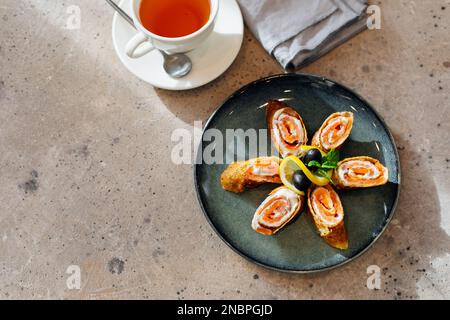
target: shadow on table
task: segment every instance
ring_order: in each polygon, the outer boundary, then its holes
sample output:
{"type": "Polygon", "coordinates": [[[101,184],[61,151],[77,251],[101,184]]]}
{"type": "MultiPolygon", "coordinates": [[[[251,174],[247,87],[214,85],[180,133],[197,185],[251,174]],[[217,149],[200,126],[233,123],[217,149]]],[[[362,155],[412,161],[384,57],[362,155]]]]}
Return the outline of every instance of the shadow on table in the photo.
{"type": "Polygon", "coordinates": [[[194,121],[199,120],[206,121],[213,111],[229,96],[235,91],[247,84],[257,79],[274,74],[283,73],[283,71],[274,59],[269,56],[251,34],[246,29],[241,49],[238,55],[228,70],[212,82],[201,87],[191,90],[174,92],[160,89],[155,89],[156,93],[171,113],[188,124],[192,125],[194,121]]]}

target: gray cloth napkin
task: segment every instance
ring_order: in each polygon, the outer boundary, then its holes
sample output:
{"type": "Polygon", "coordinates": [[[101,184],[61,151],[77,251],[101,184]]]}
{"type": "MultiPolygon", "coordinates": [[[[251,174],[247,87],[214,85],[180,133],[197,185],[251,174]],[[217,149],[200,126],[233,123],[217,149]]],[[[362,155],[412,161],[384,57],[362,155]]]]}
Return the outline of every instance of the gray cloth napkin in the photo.
{"type": "Polygon", "coordinates": [[[296,69],[313,61],[366,28],[365,12],[367,5],[367,0],[238,0],[240,5],[247,25],[268,52],[276,58],[285,69],[296,69]]]}

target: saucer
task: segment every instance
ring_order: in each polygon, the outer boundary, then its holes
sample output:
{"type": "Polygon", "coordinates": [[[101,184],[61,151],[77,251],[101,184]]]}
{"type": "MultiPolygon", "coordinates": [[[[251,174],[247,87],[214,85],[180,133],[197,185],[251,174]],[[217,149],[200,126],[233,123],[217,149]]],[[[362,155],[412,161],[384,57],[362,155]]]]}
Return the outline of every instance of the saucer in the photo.
{"type": "MultiPolygon", "coordinates": [[[[121,61],[129,71],[139,78],[155,87],[170,90],[186,90],[196,88],[204,85],[216,79],[228,69],[235,59],[238,54],[242,44],[243,38],[244,27],[242,15],[239,6],[235,0],[221,0],[215,28],[210,36],[201,46],[187,54],[191,59],[193,63],[193,68],[189,75],[180,79],[176,79],[172,78],[166,74],[163,68],[163,56],[156,50],[138,59],[132,59],[127,56],[125,52],[125,47],[127,43],[136,33],[135,29],[116,13],[114,15],[112,29],[113,42],[115,50],[121,61]]],[[[124,0],[120,2],[120,7],[129,14],[131,5],[131,0],[124,0]]]]}

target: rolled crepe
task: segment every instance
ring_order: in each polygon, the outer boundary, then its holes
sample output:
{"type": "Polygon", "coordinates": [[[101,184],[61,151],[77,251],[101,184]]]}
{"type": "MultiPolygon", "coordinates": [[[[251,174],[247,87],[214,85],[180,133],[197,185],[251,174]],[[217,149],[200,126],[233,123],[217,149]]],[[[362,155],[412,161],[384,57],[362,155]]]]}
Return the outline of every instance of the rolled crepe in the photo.
{"type": "Polygon", "coordinates": [[[279,231],[298,215],[304,203],[304,197],[297,194],[286,187],[282,186],[272,191],[268,197],[258,208],[255,213],[252,223],[252,228],[258,233],[269,236],[273,235],[279,231]]]}
{"type": "Polygon", "coordinates": [[[348,249],[348,237],[344,225],[344,212],[342,204],[338,195],[331,186],[328,185],[323,187],[313,186],[308,191],[308,208],[313,221],[321,237],[331,246],[343,250],[348,249]]]}
{"type": "Polygon", "coordinates": [[[352,129],[354,120],[353,113],[349,112],[338,112],[340,113],[335,113],[328,117],[319,130],[314,134],[311,144],[317,147],[326,152],[327,152],[333,149],[337,149],[346,141],[350,134],[352,129]]]}
{"type": "Polygon", "coordinates": [[[269,183],[282,184],[281,180],[279,176],[279,169],[280,159],[277,157],[261,157],[246,161],[236,162],[232,163],[221,175],[221,181],[222,187],[226,190],[237,193],[244,192],[246,188],[251,188],[262,184],[269,183]]]}
{"type": "Polygon", "coordinates": [[[388,180],[388,169],[381,164],[378,160],[368,157],[357,157],[345,159],[338,163],[338,168],[335,169],[333,173],[333,180],[337,187],[341,189],[366,188],[378,186],[386,184],[388,180]]]}
{"type": "Polygon", "coordinates": [[[307,133],[303,120],[299,114],[293,109],[284,103],[277,101],[269,101],[267,108],[267,112],[266,117],[271,136],[272,141],[275,147],[282,158],[293,155],[297,156],[302,153],[301,146],[306,144],[308,140],[307,133]]]}

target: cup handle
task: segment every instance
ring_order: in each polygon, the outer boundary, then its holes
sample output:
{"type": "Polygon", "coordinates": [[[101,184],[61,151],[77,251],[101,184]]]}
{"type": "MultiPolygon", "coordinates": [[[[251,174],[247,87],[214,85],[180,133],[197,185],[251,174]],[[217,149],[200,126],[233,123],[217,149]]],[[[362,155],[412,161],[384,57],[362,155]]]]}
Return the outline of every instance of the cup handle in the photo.
{"type": "Polygon", "coordinates": [[[128,57],[135,59],[141,57],[155,49],[155,48],[151,42],[151,38],[150,40],[144,33],[141,32],[137,34],[131,39],[130,39],[126,46],[125,50],[128,57]]]}

